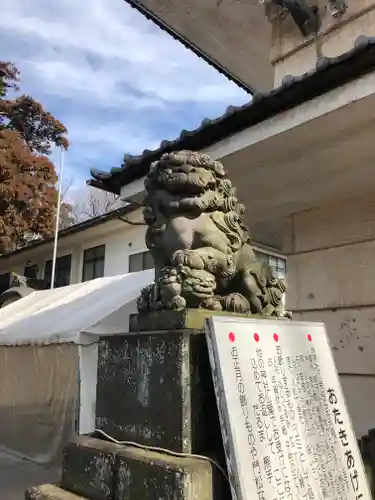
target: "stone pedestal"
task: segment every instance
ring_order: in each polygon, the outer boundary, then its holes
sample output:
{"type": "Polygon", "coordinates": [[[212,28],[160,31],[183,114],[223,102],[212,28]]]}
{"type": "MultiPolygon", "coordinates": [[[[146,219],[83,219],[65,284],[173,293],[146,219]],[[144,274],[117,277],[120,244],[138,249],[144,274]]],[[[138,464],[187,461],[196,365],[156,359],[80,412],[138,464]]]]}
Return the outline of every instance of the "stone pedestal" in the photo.
{"type": "MultiPolygon", "coordinates": [[[[134,314],[130,316],[130,327],[129,331],[136,333],[142,332],[163,331],[185,330],[192,331],[203,332],[206,319],[213,316],[217,316],[248,317],[248,315],[242,314],[229,313],[225,311],[211,311],[204,309],[187,309],[179,311],[169,310],[152,311],[146,314],[134,314]]],[[[252,315],[252,318],[257,317],[257,315],[252,315]]],[[[261,318],[266,319],[266,317],[261,318]]]]}
{"type": "Polygon", "coordinates": [[[136,334],[106,338],[100,344],[96,412],[96,427],[119,441],[131,441],[145,445],[162,447],[176,452],[193,453],[203,453],[211,451],[220,446],[221,440],[220,428],[205,338],[204,334],[191,330],[183,331],[165,331],[142,334],[136,334]]]}
{"type": "Polygon", "coordinates": [[[225,461],[218,415],[205,337],[203,330],[204,318],[213,314],[206,311],[175,313],[165,311],[161,314],[153,314],[132,319],[132,333],[102,338],[99,347],[96,412],[96,427],[116,440],[131,442],[126,445],[118,445],[106,439],[103,433],[96,432],[94,436],[81,436],[67,446],[64,451],[62,480],[60,486],[47,485],[29,490],[26,495],[26,499],[60,499],[72,500],[80,498],[94,500],[153,500],[158,497],[167,500],[230,500],[229,485],[220,470],[209,461],[178,454],[199,454],[212,458],[225,468],[225,461]],[[147,447],[136,447],[134,443],[147,447]]]}

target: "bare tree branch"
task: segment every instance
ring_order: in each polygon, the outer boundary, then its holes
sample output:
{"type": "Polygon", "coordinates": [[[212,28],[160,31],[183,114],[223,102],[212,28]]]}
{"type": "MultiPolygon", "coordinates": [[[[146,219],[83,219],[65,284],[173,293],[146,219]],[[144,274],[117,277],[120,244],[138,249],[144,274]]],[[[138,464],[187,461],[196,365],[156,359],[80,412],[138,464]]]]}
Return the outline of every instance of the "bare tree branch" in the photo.
{"type": "MultiPolygon", "coordinates": [[[[107,192],[94,189],[90,189],[83,212],[83,213],[87,218],[91,218],[99,216],[109,212],[114,209],[120,200],[119,196],[107,192]]],[[[119,206],[124,205],[121,202],[119,206]]]]}
{"type": "Polygon", "coordinates": [[[72,204],[72,210],[76,223],[84,221],[102,215],[125,205],[125,202],[121,200],[119,196],[117,195],[89,187],[78,190],[70,194],[68,203],[72,204]]]}

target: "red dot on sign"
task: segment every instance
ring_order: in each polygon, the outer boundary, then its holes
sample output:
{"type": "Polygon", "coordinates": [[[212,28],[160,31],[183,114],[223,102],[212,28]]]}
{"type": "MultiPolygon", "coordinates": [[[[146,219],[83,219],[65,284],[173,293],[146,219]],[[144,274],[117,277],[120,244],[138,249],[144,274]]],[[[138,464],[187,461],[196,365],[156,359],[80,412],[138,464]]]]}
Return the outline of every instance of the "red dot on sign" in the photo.
{"type": "Polygon", "coordinates": [[[312,337],[309,333],[307,337],[310,343],[311,341],[312,343],[312,337]]]}
{"type": "Polygon", "coordinates": [[[235,340],[235,336],[233,332],[230,332],[228,336],[230,342],[234,342],[235,340]]]}
{"type": "Polygon", "coordinates": [[[275,332],[273,336],[273,337],[276,342],[278,341],[278,336],[275,332]]]}
{"type": "Polygon", "coordinates": [[[254,335],[254,339],[256,342],[260,342],[259,341],[260,338],[258,333],[255,333],[254,335]]]}

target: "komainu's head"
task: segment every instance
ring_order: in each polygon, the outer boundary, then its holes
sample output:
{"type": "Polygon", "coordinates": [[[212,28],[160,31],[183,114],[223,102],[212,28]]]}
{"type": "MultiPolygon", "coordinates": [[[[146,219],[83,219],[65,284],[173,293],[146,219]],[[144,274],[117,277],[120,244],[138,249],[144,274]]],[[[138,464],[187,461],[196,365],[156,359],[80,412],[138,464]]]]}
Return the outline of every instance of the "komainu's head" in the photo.
{"type": "Polygon", "coordinates": [[[146,186],[151,183],[157,188],[164,190],[172,194],[198,195],[208,189],[213,190],[218,189],[221,179],[225,177],[224,169],[221,163],[211,159],[208,155],[189,151],[181,151],[179,152],[167,153],[162,156],[160,160],[151,164],[150,170],[146,186]]]}
{"type": "Polygon", "coordinates": [[[146,223],[155,231],[162,231],[171,213],[192,214],[196,216],[207,211],[219,230],[226,234],[230,241],[230,245],[237,249],[248,239],[247,230],[244,225],[244,206],[238,201],[235,191],[230,181],[226,176],[224,168],[220,162],[213,160],[206,154],[189,151],[182,151],[164,154],[159,161],[152,163],[145,184],[147,195],[144,215],[146,223]]]}
{"type": "Polygon", "coordinates": [[[146,205],[153,204],[152,211],[157,207],[162,212],[171,210],[185,212],[192,210],[201,212],[218,210],[226,213],[233,212],[241,224],[244,213],[244,206],[240,204],[230,181],[226,176],[223,165],[219,162],[212,159],[206,154],[189,151],[179,151],[181,152],[165,153],[160,160],[151,164],[149,173],[145,185],[148,196],[146,205]]]}

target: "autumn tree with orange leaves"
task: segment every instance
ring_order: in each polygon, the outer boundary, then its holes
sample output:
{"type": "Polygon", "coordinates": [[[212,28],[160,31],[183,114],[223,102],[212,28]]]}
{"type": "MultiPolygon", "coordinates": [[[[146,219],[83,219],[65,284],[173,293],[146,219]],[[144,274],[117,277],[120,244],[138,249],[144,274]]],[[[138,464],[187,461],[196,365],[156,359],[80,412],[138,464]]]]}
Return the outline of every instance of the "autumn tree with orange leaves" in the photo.
{"type": "Polygon", "coordinates": [[[57,199],[56,181],[57,177],[54,165],[49,158],[55,145],[63,149],[68,149],[67,131],[63,124],[46,111],[41,104],[28,95],[18,95],[19,71],[12,63],[0,61],[0,254],[25,246],[33,234],[43,238],[51,236],[54,230],[57,199]]]}

